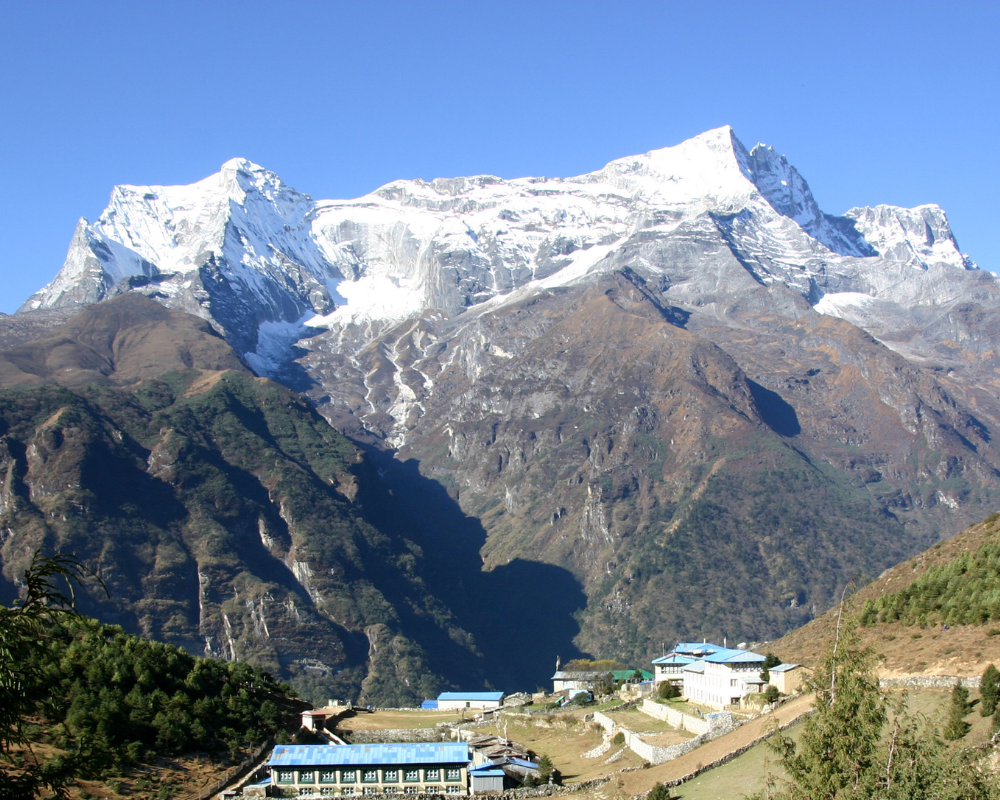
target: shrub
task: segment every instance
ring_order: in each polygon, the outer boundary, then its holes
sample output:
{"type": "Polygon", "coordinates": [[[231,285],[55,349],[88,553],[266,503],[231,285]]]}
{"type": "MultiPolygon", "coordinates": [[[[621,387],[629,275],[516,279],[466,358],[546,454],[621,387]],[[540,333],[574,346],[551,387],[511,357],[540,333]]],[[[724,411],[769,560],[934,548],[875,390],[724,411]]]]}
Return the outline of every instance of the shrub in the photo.
{"type": "Polygon", "coordinates": [[[658,696],[662,699],[673,699],[681,696],[681,689],[669,681],[665,681],[659,685],[658,692],[658,696]]]}

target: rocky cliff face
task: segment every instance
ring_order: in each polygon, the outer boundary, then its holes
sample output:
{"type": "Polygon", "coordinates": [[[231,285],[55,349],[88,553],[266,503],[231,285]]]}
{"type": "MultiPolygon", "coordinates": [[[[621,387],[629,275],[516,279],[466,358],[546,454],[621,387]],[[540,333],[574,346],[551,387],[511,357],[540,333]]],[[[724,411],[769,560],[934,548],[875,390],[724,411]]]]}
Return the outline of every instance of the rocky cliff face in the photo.
{"type": "Polygon", "coordinates": [[[408,523],[365,456],[327,425],[304,398],[266,379],[252,377],[221,338],[200,319],[168,310],[144,297],[128,295],[89,307],[41,339],[9,349],[0,356],[0,382],[0,404],[0,524],[5,594],[37,548],[73,553],[96,570],[109,586],[110,598],[92,590],[82,599],[82,610],[141,634],[184,646],[193,653],[256,661],[319,702],[332,695],[408,704],[453,683],[459,671],[487,680],[475,641],[426,585],[423,553],[406,535],[408,523]]]}
{"type": "MultiPolygon", "coordinates": [[[[961,253],[938,207],[854,209],[838,218],[820,210],[803,177],[781,156],[761,144],[749,151],[724,127],[674,147],[612,162],[596,173],[568,179],[482,177],[396,182],[355,201],[311,201],[250,162],[230,161],[220,174],[191,187],[119,187],[102,219],[79,228],[62,273],[24,306],[37,314],[123,292],[141,293],[204,317],[227,336],[250,366],[308,394],[322,415],[365,447],[413,522],[412,538],[427,555],[427,580],[465,630],[503,619],[510,606],[485,599],[513,591],[554,609],[556,646],[640,659],[658,650],[657,641],[696,636],[766,639],[822,610],[854,574],[873,575],[928,543],[984,516],[1000,502],[1000,460],[993,439],[1000,422],[998,282],[961,253]],[[541,574],[560,591],[530,595],[541,574]]],[[[536,681],[545,677],[542,653],[513,653],[496,625],[488,624],[498,648],[477,637],[489,661],[538,664],[517,675],[536,681]]]]}

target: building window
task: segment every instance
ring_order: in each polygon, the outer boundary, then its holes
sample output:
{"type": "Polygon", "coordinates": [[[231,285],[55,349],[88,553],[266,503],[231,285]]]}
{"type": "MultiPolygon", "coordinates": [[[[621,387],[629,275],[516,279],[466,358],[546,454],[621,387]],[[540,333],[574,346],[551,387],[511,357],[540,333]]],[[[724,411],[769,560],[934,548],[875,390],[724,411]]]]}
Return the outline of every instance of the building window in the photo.
{"type": "Polygon", "coordinates": [[[425,781],[440,781],[440,769],[425,769],[425,781]]]}
{"type": "Polygon", "coordinates": [[[461,781],[461,770],[458,768],[447,768],[446,771],[446,781],[461,781]]]}
{"type": "Polygon", "coordinates": [[[327,770],[325,771],[321,771],[319,779],[320,783],[336,783],[336,772],[333,770],[327,770]]]}
{"type": "Polygon", "coordinates": [[[419,782],[419,769],[405,769],[404,772],[404,782],[419,782]]]}
{"type": "Polygon", "coordinates": [[[299,796],[308,796],[313,794],[315,790],[311,788],[305,787],[299,789],[299,796]]]}
{"type": "Polygon", "coordinates": [[[367,796],[379,794],[379,789],[376,787],[364,787],[363,794],[367,796]]]}
{"type": "Polygon", "coordinates": [[[356,783],[356,770],[350,769],[352,770],[341,770],[341,783],[356,783]]]}
{"type": "Polygon", "coordinates": [[[279,770],[277,774],[277,779],[279,783],[294,783],[294,775],[293,771],[289,770],[279,770]]]}
{"type": "Polygon", "coordinates": [[[447,794],[460,794],[462,790],[462,787],[457,785],[449,785],[447,788],[447,794]]]}
{"type": "Polygon", "coordinates": [[[378,770],[374,769],[366,769],[362,771],[362,782],[367,783],[378,783],[378,770]]]}
{"type": "Polygon", "coordinates": [[[342,790],[342,794],[345,796],[352,796],[356,793],[354,787],[347,787],[342,790]]]}
{"type": "Polygon", "coordinates": [[[398,782],[399,778],[398,769],[385,769],[382,773],[382,779],[384,783],[393,783],[398,782]]]}
{"type": "Polygon", "coordinates": [[[303,771],[301,769],[298,774],[298,783],[315,783],[315,775],[314,771],[310,770],[303,771]]]}
{"type": "Polygon", "coordinates": [[[406,786],[404,789],[404,794],[409,795],[416,795],[418,792],[418,787],[414,786],[406,786]]]}
{"type": "Polygon", "coordinates": [[[398,787],[394,786],[388,786],[383,789],[383,793],[390,795],[398,793],[398,787]]]}
{"type": "Polygon", "coordinates": [[[737,679],[731,679],[730,684],[731,687],[736,687],[738,683],[737,679]]]}
{"type": "Polygon", "coordinates": [[[332,796],[334,791],[333,787],[321,787],[318,793],[322,796],[332,796]]]}

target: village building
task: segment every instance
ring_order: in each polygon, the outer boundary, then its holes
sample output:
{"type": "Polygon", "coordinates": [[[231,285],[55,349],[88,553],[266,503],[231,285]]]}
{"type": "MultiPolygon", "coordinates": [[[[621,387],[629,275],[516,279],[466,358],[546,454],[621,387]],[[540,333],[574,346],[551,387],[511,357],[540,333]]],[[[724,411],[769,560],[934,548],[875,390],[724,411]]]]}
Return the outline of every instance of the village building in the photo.
{"type": "Polygon", "coordinates": [[[738,706],[746,695],[760,692],[765,682],[761,680],[760,674],[765,662],[765,656],[744,650],[713,646],[712,652],[682,668],[683,684],[683,694],[689,700],[719,709],[734,705],[738,706]]]}
{"type": "Polygon", "coordinates": [[[505,695],[501,690],[494,692],[443,692],[438,695],[436,707],[440,710],[479,709],[496,709],[502,705],[505,695]]]}
{"type": "Polygon", "coordinates": [[[271,795],[280,797],[359,796],[386,794],[414,795],[419,794],[468,795],[469,789],[470,752],[466,743],[409,743],[405,744],[329,745],[279,745],[275,747],[267,764],[271,778],[271,795]]]}
{"type": "Polygon", "coordinates": [[[773,667],[769,668],[770,684],[775,686],[781,693],[789,695],[799,691],[806,676],[805,669],[799,665],[786,663],[773,667]]]}
{"type": "Polygon", "coordinates": [[[580,690],[591,691],[596,683],[606,676],[609,672],[593,671],[565,671],[559,670],[552,675],[553,687],[553,694],[557,694],[566,690],[580,690]]]}
{"type": "Polygon", "coordinates": [[[697,661],[694,657],[672,653],[653,660],[654,672],[653,680],[655,688],[665,681],[680,685],[683,680],[683,668],[697,661]]]}

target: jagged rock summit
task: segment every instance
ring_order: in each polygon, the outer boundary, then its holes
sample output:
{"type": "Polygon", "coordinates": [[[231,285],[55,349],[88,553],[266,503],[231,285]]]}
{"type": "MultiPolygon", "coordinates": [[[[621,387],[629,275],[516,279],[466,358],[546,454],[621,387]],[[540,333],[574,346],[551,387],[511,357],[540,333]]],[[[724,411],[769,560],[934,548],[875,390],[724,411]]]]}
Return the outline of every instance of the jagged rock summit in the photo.
{"type": "MultiPolygon", "coordinates": [[[[141,291],[172,307],[211,319],[258,372],[276,373],[304,323],[331,328],[384,324],[434,310],[453,316],[469,308],[519,299],[523,292],[569,285],[625,263],[665,277],[678,301],[697,302],[714,279],[709,275],[676,275],[650,251],[650,241],[711,239],[731,249],[752,279],[764,285],[779,281],[825,312],[850,317],[866,298],[892,303],[921,304],[939,299],[941,283],[966,283],[941,271],[975,271],[975,265],[961,252],[939,207],[853,209],[841,218],[822,213],[800,173],[772,149],[759,144],[749,152],[726,126],[671,147],[613,161],[597,172],[573,178],[504,180],[490,176],[393,182],[356,201],[315,201],[282,183],[279,177],[244,159],[231,159],[217,174],[189,186],[115,187],[109,206],[94,224],[80,220],[63,267],[53,282],[26,301],[22,311],[94,302],[124,291],[141,291]],[[925,279],[900,273],[914,268],[930,274],[925,279]]],[[[972,281],[996,298],[995,283],[972,281]]]]}

